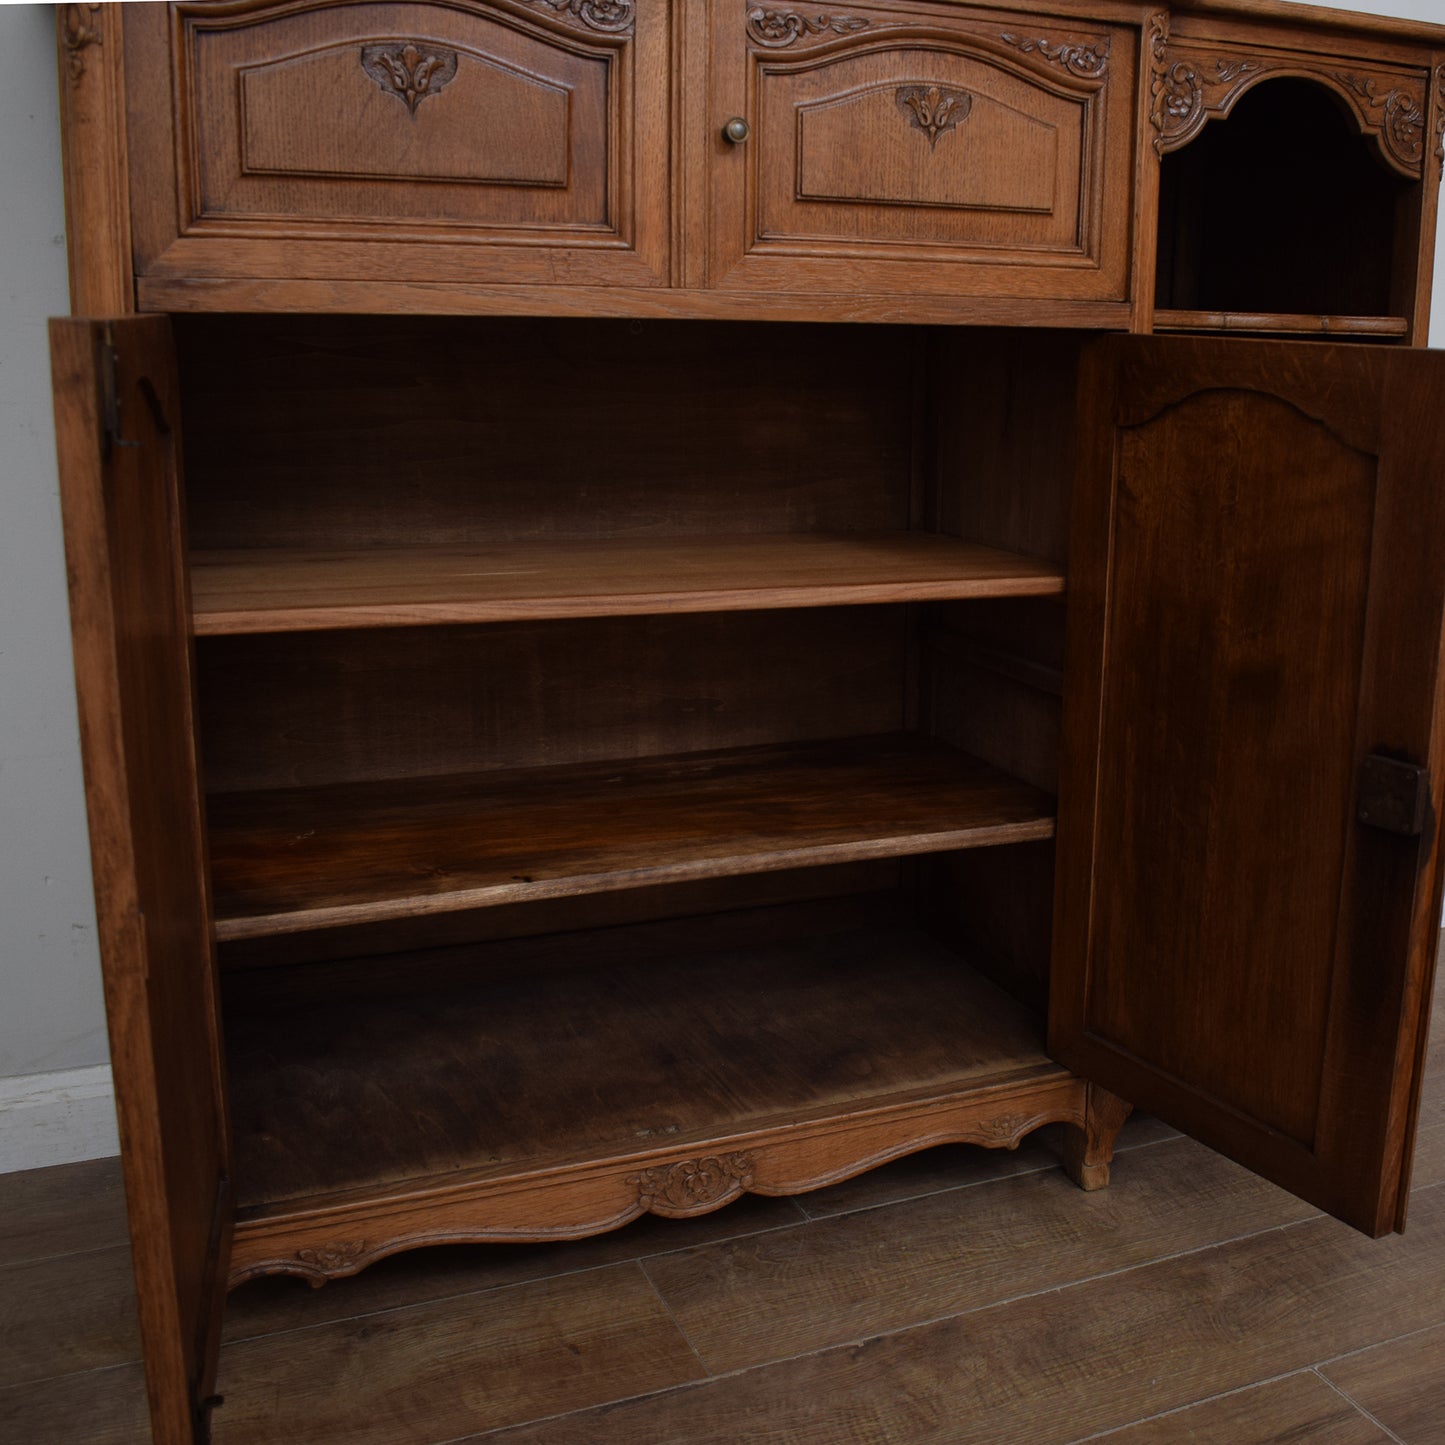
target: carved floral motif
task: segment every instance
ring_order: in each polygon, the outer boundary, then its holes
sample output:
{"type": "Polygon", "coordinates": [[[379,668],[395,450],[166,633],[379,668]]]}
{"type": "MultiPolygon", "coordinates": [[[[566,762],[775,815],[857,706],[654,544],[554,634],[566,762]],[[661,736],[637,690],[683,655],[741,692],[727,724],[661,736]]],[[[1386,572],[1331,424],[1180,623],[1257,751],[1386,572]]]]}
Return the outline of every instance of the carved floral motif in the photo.
{"type": "Polygon", "coordinates": [[[326,1246],[296,1250],[297,1261],[326,1273],[335,1273],[344,1271],[355,1265],[366,1252],[368,1243],[366,1239],[341,1241],[326,1246]]]}
{"type": "Polygon", "coordinates": [[[1403,166],[1410,169],[1419,168],[1423,162],[1426,122],[1423,104],[1420,97],[1401,86],[1394,86],[1382,95],[1377,92],[1376,78],[1337,72],[1335,77],[1361,99],[1370,110],[1381,112],[1382,138],[1391,156],[1403,166]]]}
{"type": "Polygon", "coordinates": [[[1148,17],[1147,38],[1150,72],[1151,122],[1157,132],[1154,143],[1156,152],[1162,151],[1165,96],[1167,82],[1167,47],[1169,36],[1169,12],[1158,12],[1148,17]]]}
{"type": "Polygon", "coordinates": [[[979,1142],[988,1145],[1003,1145],[1011,1148],[1016,1146],[1021,1136],[1040,1121],[1037,1114],[1020,1114],[1005,1115],[981,1121],[970,1130],[970,1135],[977,1138],[979,1142]]]}
{"type": "Polygon", "coordinates": [[[928,136],[931,149],[935,148],[940,135],[957,127],[970,113],[973,99],[968,93],[932,85],[899,87],[895,92],[896,103],[912,126],[922,131],[928,136]]]}
{"type": "Polygon", "coordinates": [[[1026,55],[1036,53],[1045,59],[1064,68],[1074,75],[1087,79],[1101,79],[1106,75],[1111,44],[1107,38],[1089,45],[1078,43],[1054,43],[1042,38],[1027,38],[1005,33],[1000,38],[1026,55]]]}
{"type": "Polygon", "coordinates": [[[85,51],[89,46],[102,44],[103,38],[97,20],[102,6],[98,3],[74,3],[63,6],[61,34],[67,57],[67,69],[72,80],[78,80],[84,73],[86,61],[85,51]]]}
{"type": "Polygon", "coordinates": [[[1158,65],[1153,74],[1153,122],[1159,133],[1154,144],[1160,153],[1181,147],[1204,125],[1210,114],[1222,112],[1247,81],[1262,70],[1261,62],[1247,58],[1215,57],[1209,60],[1193,57],[1183,57],[1169,64],[1162,41],[1157,52],[1158,65]]]}
{"type": "Polygon", "coordinates": [[[640,1208],[663,1213],[688,1213],[704,1209],[746,1189],[752,1183],[753,1165],[751,1157],[741,1152],[724,1156],[681,1161],[668,1166],[649,1168],[628,1179],[637,1187],[640,1208]]]}
{"type": "Polygon", "coordinates": [[[456,75],[458,59],[454,51],[439,49],[423,51],[412,43],[391,46],[364,46],[361,51],[361,65],[382,90],[403,100],[414,119],[419,103],[435,94],[456,75]]]}
{"type": "Polygon", "coordinates": [[[846,35],[868,27],[871,22],[865,18],[853,16],[822,13],[812,16],[793,11],[780,11],[758,7],[748,10],[747,25],[750,36],[757,44],[770,48],[782,48],[790,45],[804,35],[814,36],[828,33],[846,35]]]}
{"type": "Polygon", "coordinates": [[[618,33],[628,30],[633,22],[633,0],[524,0],[524,3],[545,6],[561,16],[569,17],[595,30],[606,33],[618,33]]]}
{"type": "Polygon", "coordinates": [[[1445,63],[1436,70],[1436,106],[1435,129],[1436,144],[1434,153],[1439,163],[1441,176],[1445,178],[1445,63]]]}

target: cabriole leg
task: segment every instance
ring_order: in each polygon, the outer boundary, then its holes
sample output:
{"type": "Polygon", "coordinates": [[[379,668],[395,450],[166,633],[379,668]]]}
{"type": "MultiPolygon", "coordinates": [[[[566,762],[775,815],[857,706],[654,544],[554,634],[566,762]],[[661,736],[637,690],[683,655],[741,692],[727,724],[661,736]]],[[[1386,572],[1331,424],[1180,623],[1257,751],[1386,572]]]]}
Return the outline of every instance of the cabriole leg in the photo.
{"type": "Polygon", "coordinates": [[[1081,1188],[1089,1192],[1108,1186],[1115,1141],[1119,1130],[1132,1109],[1132,1105],[1094,1084],[1088,1084],[1084,1124],[1065,1126],[1063,1164],[1068,1176],[1081,1188]]]}

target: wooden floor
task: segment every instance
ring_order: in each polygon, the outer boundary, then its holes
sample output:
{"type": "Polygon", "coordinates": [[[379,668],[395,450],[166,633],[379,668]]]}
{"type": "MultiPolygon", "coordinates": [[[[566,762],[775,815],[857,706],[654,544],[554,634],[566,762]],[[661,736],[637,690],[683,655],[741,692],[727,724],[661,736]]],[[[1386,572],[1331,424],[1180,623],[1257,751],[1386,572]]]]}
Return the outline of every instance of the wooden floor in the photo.
{"type": "MultiPolygon", "coordinates": [[[[646,1220],[613,1235],[570,1245],[438,1249],[395,1258],[317,1292],[294,1280],[262,1280],[233,1294],[220,1370],[219,1445],[424,1445],[480,1439],[584,1445],[778,1441],[818,1445],[1001,1442],[1309,1442],[1313,1445],[1445,1442],[1445,1002],[1438,1003],[1408,1234],[1372,1243],[1151,1120],[1130,1121],[1111,1189],[1085,1196],[1065,1180],[1040,1136],[1013,1155],[966,1149],[934,1151],[799,1201],[749,1199],[690,1223],[646,1220]]],[[[105,1161],[0,1177],[0,1439],[11,1445],[106,1445],[147,1439],[117,1166],[105,1161]]]]}

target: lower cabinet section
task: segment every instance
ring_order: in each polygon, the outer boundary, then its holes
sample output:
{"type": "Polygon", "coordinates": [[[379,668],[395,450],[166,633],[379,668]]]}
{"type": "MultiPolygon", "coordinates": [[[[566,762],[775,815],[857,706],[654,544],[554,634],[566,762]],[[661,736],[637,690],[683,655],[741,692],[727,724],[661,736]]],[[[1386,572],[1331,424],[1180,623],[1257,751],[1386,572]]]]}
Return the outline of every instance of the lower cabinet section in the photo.
{"type": "Polygon", "coordinates": [[[563,1239],[619,1227],[645,1212],[681,1218],[723,1207],[746,1192],[779,1195],[819,1188],[918,1148],[954,1140],[1010,1149],[1040,1124],[1071,1125],[1071,1171],[1088,1188],[1105,1183],[1113,1134],[1127,1111],[1090,1091],[1043,1054],[1039,1021],[932,933],[898,896],[876,893],[628,926],[313,964],[245,970],[231,975],[226,1006],[239,1203],[230,1280],[279,1271],[320,1280],[350,1274],[394,1251],[438,1241],[563,1239]]]}

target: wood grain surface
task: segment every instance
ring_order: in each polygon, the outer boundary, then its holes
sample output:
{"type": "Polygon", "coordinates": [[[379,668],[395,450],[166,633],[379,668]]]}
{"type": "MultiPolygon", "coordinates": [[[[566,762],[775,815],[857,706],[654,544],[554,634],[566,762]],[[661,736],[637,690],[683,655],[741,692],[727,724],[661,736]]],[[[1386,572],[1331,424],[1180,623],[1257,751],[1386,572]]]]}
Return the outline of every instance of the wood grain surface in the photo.
{"type": "Polygon", "coordinates": [[[636,762],[217,796],[209,807],[218,938],[228,939],[695,878],[1046,838],[1054,831],[1052,801],[1046,794],[941,744],[905,734],[828,743],[728,750],[636,762]]]}
{"type": "Polygon", "coordinates": [[[692,954],[562,973],[487,975],[485,951],[476,952],[474,982],[427,993],[425,955],[391,962],[392,987],[355,1000],[302,998],[289,1007],[268,987],[248,1006],[245,974],[228,1002],[228,1038],[241,1211],[268,1204],[471,1173],[505,1176],[726,1137],[787,1119],[839,1117],[888,1101],[1054,1072],[1040,1048],[1037,1022],[926,936],[906,930],[818,931],[797,941],[708,956],[706,921],[698,921],[692,954]]]}
{"type": "Polygon", "coordinates": [[[814,534],[567,543],[537,542],[490,548],[379,548],[362,552],[313,552],[282,549],[193,553],[191,560],[195,631],[201,635],[548,618],[829,606],[945,599],[1058,594],[1064,590],[1063,571],[1045,562],[944,537],[918,533],[814,534]]]}

